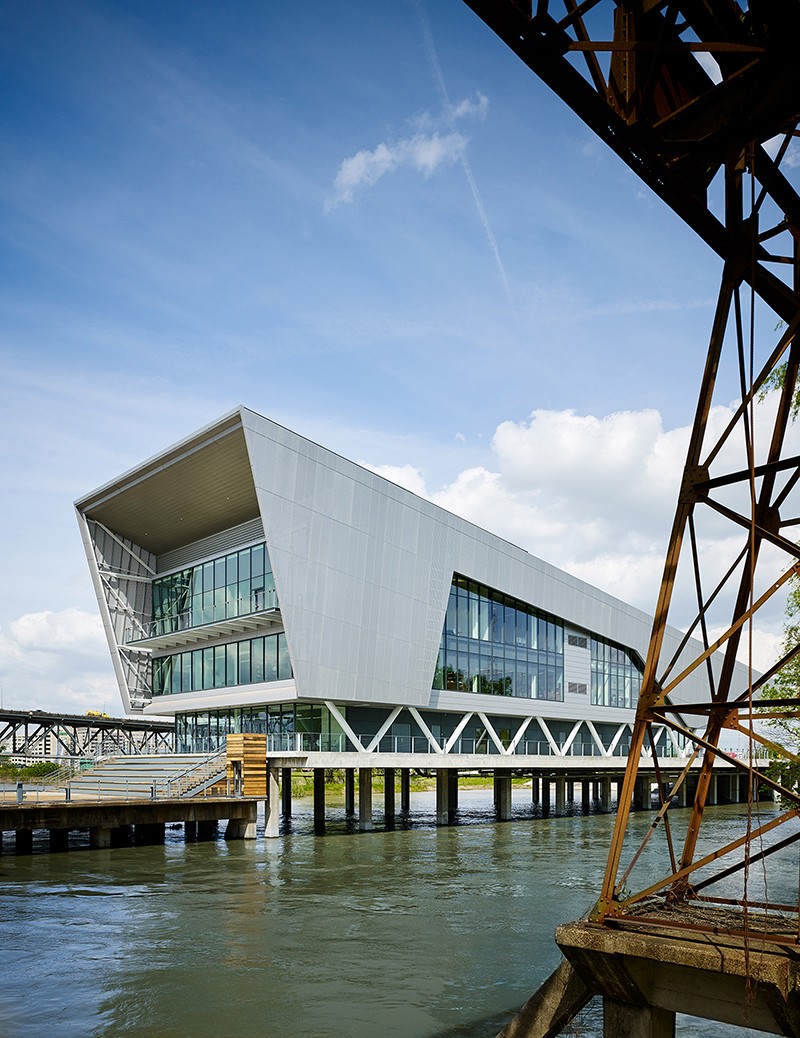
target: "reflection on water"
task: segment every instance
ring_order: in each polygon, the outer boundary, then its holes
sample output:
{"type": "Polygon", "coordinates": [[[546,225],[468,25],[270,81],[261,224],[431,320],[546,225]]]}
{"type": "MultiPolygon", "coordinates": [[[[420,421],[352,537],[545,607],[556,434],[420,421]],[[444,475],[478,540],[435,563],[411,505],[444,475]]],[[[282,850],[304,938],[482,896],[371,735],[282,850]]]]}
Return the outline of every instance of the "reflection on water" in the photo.
{"type": "MultiPolygon", "coordinates": [[[[410,827],[364,834],[350,833],[341,808],[333,807],[326,836],[314,837],[310,805],[297,801],[289,830],[281,839],[184,844],[182,829],[168,830],[165,846],[0,858],[0,911],[4,938],[1,945],[0,1034],[6,1038],[120,1036],[127,1038],[222,1038],[234,1034],[287,1038],[490,1038],[558,963],[554,926],[580,916],[595,899],[607,853],[613,819],[609,815],[532,821],[522,804],[509,824],[490,823],[491,792],[463,791],[458,827],[435,828],[433,794],[414,794],[410,827]]],[[[730,1034],[734,1029],[683,1019],[678,1033],[707,1036],[730,1034]]],[[[718,833],[732,830],[743,808],[716,808],[713,821],[718,833]]],[[[591,1007],[579,1033],[588,1036],[602,1034],[598,1007],[591,1007]]],[[[654,840],[641,861],[644,870],[664,848],[654,840]]],[[[641,814],[630,825],[644,833],[653,816],[641,814]]],[[[796,897],[796,890],[770,890],[771,896],[796,897]]]]}

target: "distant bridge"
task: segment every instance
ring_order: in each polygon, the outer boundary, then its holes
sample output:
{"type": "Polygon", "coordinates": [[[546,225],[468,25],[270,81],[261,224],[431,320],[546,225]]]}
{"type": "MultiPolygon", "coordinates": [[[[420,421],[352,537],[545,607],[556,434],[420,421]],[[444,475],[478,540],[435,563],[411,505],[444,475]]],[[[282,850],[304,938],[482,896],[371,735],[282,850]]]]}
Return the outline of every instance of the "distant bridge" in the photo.
{"type": "Polygon", "coordinates": [[[1,710],[0,715],[0,755],[49,758],[119,754],[164,753],[174,752],[174,727],[171,722],[151,720],[52,713],[41,711],[17,711],[1,710]]]}

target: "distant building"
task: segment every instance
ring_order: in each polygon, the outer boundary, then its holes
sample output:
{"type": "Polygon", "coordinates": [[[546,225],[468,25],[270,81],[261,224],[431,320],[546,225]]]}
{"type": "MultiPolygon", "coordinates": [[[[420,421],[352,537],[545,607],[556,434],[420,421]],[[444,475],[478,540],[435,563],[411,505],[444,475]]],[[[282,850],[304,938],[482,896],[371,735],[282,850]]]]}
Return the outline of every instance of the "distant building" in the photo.
{"type": "MultiPolygon", "coordinates": [[[[179,749],[202,752],[220,747],[229,732],[266,732],[272,749],[426,752],[605,755],[626,752],[652,618],[526,552],[246,408],[238,409],[76,502],[78,517],[125,711],[176,716],[179,749]]],[[[702,667],[687,692],[697,699],[707,697],[702,667]]],[[[669,630],[666,652],[676,651],[681,635],[669,630]]]]}

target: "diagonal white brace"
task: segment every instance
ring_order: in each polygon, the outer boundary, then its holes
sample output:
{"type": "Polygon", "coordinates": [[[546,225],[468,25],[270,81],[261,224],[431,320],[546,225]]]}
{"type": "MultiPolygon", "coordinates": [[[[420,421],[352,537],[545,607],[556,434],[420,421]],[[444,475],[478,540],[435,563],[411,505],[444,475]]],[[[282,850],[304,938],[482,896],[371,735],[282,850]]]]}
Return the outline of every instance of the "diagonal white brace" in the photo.
{"type": "Polygon", "coordinates": [[[416,707],[410,706],[409,711],[425,735],[435,752],[439,753],[443,752],[442,748],[434,737],[432,733],[420,714],[416,707]]]}
{"type": "Polygon", "coordinates": [[[344,716],[334,702],[330,701],[324,701],[325,705],[336,720],[349,740],[357,751],[364,752],[364,747],[360,739],[349,725],[344,716]]]}
{"type": "Polygon", "coordinates": [[[375,751],[386,733],[399,715],[403,708],[400,706],[394,708],[367,747],[365,751],[369,753],[375,751]]]}
{"type": "Polygon", "coordinates": [[[450,738],[446,742],[444,746],[444,752],[449,753],[451,749],[455,744],[469,721],[474,716],[474,712],[471,712],[464,715],[459,722],[450,738]]]}
{"type": "Polygon", "coordinates": [[[509,755],[509,751],[504,747],[494,728],[484,713],[479,712],[478,715],[485,727],[488,733],[500,754],[505,755],[509,755]]]}

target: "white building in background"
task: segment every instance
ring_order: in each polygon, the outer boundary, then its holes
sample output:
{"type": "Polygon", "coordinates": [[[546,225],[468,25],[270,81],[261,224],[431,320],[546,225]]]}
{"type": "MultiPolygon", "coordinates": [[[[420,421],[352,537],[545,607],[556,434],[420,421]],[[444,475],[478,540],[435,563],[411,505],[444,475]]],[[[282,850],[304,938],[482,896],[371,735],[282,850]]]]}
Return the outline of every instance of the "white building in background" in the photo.
{"type": "MultiPolygon", "coordinates": [[[[267,732],[272,749],[493,753],[512,756],[624,754],[651,627],[652,618],[493,535],[246,408],[241,407],[76,502],[77,513],[125,712],[175,716],[180,750],[216,750],[229,732],[267,732]]],[[[703,667],[687,691],[695,701],[708,698],[703,667]]],[[[675,652],[682,635],[670,629],[665,652],[675,652]]]]}

